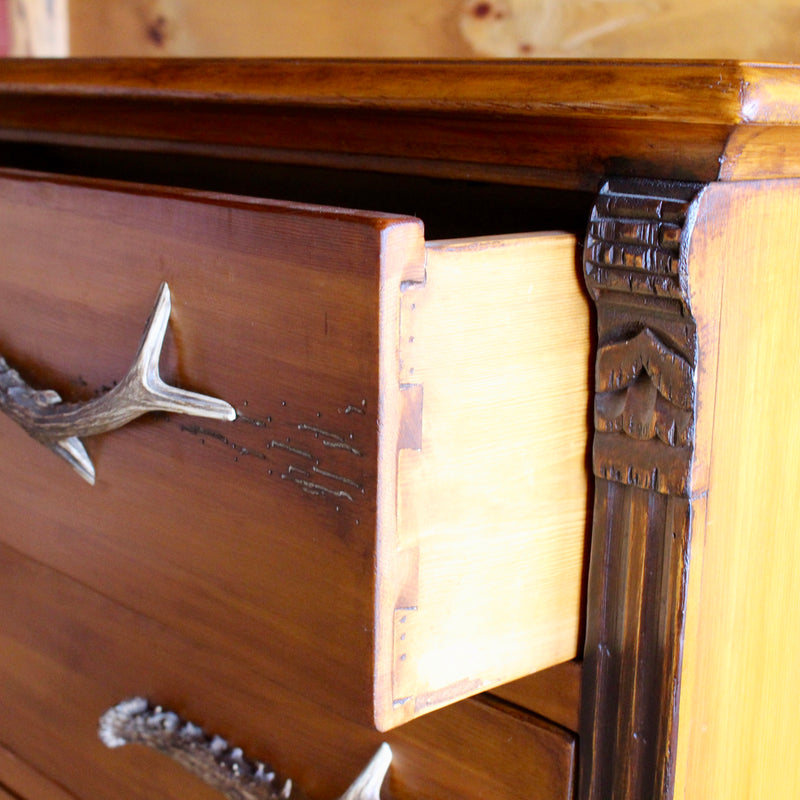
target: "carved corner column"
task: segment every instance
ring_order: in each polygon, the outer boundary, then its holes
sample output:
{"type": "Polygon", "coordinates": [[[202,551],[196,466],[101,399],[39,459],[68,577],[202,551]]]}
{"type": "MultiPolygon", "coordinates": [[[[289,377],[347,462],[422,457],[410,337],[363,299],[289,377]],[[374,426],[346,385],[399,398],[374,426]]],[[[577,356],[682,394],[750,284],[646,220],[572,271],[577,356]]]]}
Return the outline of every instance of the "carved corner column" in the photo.
{"type": "Polygon", "coordinates": [[[699,185],[640,181],[609,182],[599,194],[590,221],[584,256],[584,278],[597,307],[598,332],[593,460],[595,499],[587,597],[587,616],[582,713],[580,797],[584,800],[646,800],[672,797],[685,595],[692,516],[691,479],[694,437],[697,334],[689,303],[680,247],[683,228],[699,185]]]}

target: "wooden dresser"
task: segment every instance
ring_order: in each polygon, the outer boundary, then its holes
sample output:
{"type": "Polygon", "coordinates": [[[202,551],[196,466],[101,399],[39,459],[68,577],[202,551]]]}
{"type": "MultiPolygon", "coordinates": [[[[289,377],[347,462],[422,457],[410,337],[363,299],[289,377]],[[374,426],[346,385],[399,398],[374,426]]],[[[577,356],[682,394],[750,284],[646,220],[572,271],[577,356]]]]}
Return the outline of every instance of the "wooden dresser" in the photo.
{"type": "Polygon", "coordinates": [[[143,697],[156,747],[181,728],[233,784],[260,759],[314,800],[340,797],[382,742],[389,742],[394,757],[381,797],[435,799],[792,798],[800,785],[794,750],[794,679],[800,659],[799,338],[794,334],[800,306],[794,263],[800,237],[800,72],[790,67],[720,63],[65,60],[0,64],[0,282],[0,491],[0,798],[213,798],[221,795],[151,748],[125,747],[99,718],[120,702],[143,697]]]}

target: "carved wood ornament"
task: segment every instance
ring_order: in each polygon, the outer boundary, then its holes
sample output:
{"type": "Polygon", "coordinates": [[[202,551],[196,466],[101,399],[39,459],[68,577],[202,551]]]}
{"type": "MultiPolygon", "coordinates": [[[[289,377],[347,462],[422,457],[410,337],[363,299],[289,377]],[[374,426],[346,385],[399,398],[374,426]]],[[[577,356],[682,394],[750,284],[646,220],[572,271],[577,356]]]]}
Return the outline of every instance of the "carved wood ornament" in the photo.
{"type": "Polygon", "coordinates": [[[598,333],[593,460],[595,499],[589,576],[582,715],[582,740],[586,742],[580,792],[581,799],[672,797],[686,572],[692,514],[691,477],[694,426],[697,337],[681,257],[681,237],[699,185],[628,180],[607,183],[593,208],[585,247],[584,266],[586,284],[597,306],[598,333]]]}

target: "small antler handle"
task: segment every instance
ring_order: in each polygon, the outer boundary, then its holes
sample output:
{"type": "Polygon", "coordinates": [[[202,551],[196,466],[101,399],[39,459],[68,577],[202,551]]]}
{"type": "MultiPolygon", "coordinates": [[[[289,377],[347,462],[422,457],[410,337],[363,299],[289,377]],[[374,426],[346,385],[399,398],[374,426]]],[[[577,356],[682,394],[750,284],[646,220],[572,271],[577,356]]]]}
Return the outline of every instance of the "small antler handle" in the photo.
{"type": "MultiPolygon", "coordinates": [[[[133,698],[117,704],[102,715],[99,725],[99,737],[111,749],[133,743],[143,744],[171,757],[189,771],[231,800],[299,800],[305,796],[289,780],[283,781],[264,763],[248,759],[239,748],[232,747],[220,736],[209,736],[199,727],[183,720],[176,714],[159,706],[152,707],[144,698],[133,698]]],[[[362,773],[339,800],[379,800],[381,786],[392,759],[391,749],[384,743],[362,773]]]]}
{"type": "Polygon", "coordinates": [[[91,436],[114,430],[150,411],[164,411],[230,421],[236,419],[236,411],[225,401],[170,386],[160,378],[159,361],[171,310],[169,286],[163,282],[135,360],[127,374],[113,389],[98,397],[82,403],[64,403],[56,391],[32,389],[0,356],[0,408],[20,425],[32,436],[69,462],[84,479],[94,485],[95,469],[79,437],[91,436]]]}

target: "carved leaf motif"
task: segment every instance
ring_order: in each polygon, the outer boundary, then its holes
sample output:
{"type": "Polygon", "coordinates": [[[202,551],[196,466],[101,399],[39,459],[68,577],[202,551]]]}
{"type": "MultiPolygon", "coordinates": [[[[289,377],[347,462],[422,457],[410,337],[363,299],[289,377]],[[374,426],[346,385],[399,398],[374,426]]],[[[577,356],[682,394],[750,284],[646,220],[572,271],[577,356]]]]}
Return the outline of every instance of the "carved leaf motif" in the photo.
{"type": "Polygon", "coordinates": [[[660,395],[649,377],[644,375],[633,386],[644,384],[652,388],[652,405],[642,405],[640,394],[642,388],[634,392],[629,388],[597,395],[595,409],[595,426],[600,433],[625,433],[631,437],[644,440],[656,437],[667,445],[674,447],[682,447],[691,443],[692,414],[671,404],[660,395]]]}
{"type": "Polygon", "coordinates": [[[596,379],[598,392],[614,391],[631,386],[643,371],[647,373],[660,394],[674,405],[686,410],[691,410],[693,395],[692,367],[689,362],[662,342],[648,327],[630,339],[606,345],[600,348],[597,359],[596,379]]]}
{"type": "Polygon", "coordinates": [[[669,348],[649,329],[645,329],[631,339],[606,345],[600,349],[597,361],[597,394],[595,408],[595,424],[598,431],[606,433],[621,432],[637,440],[658,439],[672,447],[687,446],[691,440],[692,412],[692,371],[689,362],[669,348]]]}

